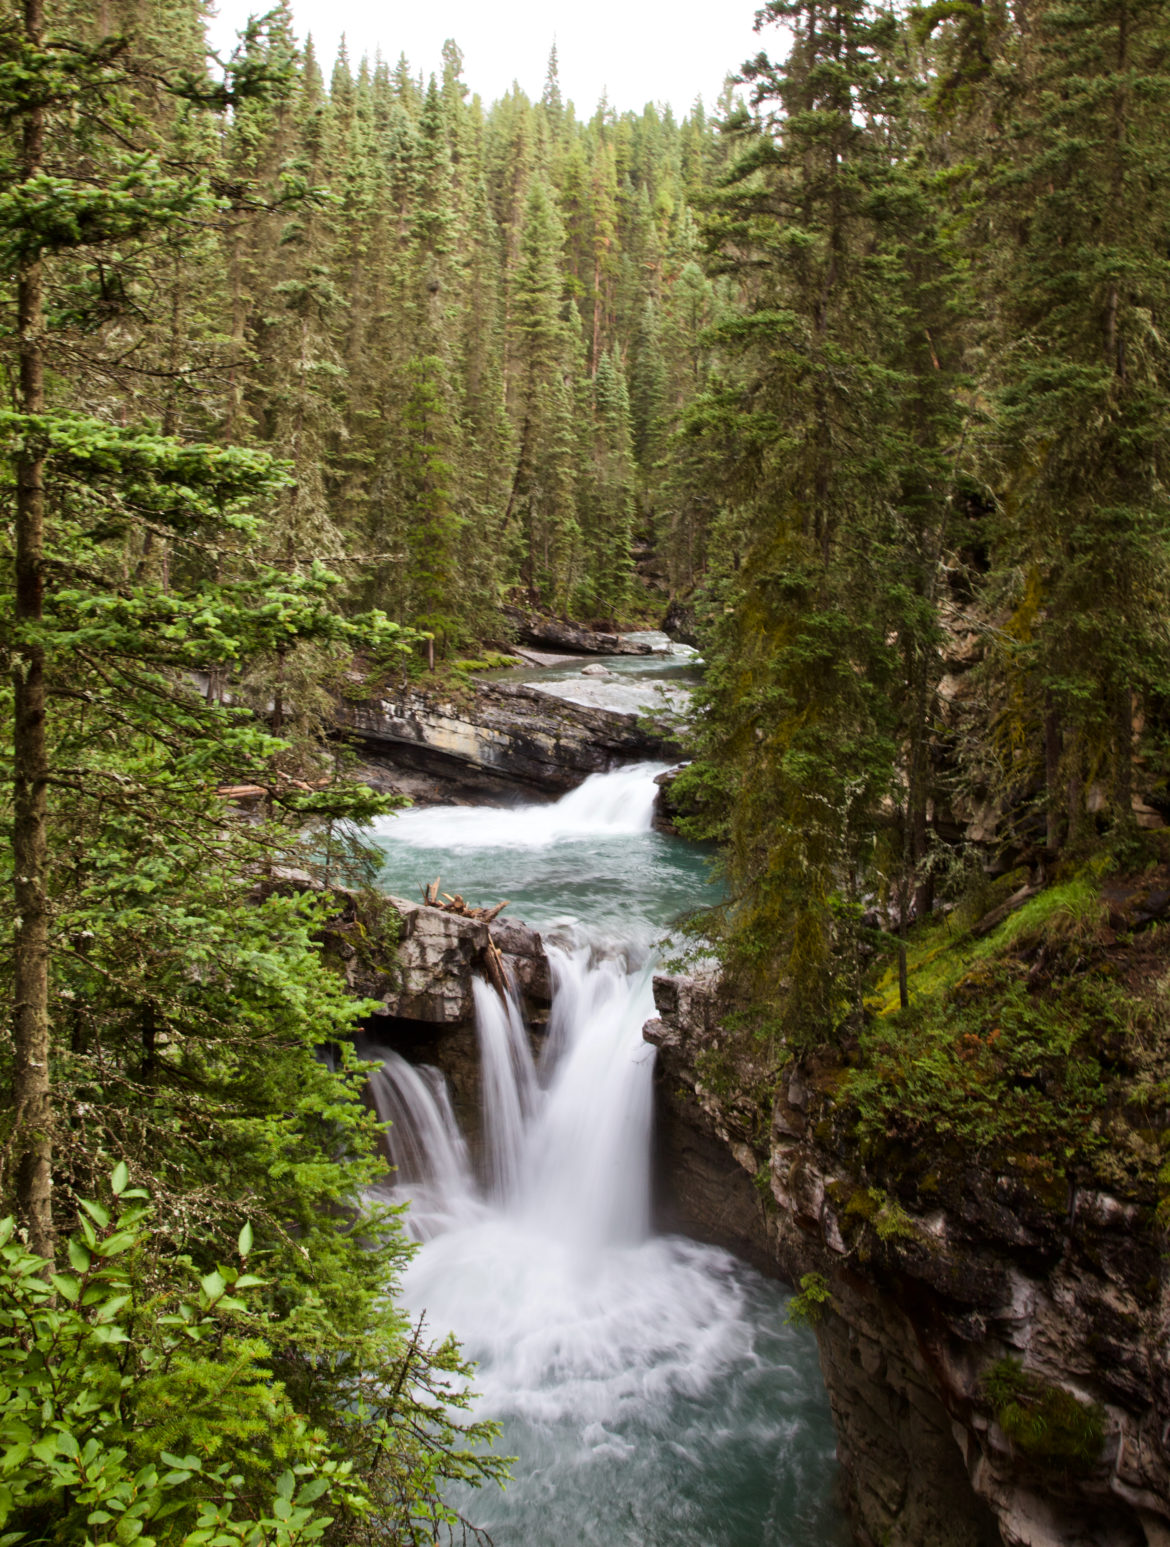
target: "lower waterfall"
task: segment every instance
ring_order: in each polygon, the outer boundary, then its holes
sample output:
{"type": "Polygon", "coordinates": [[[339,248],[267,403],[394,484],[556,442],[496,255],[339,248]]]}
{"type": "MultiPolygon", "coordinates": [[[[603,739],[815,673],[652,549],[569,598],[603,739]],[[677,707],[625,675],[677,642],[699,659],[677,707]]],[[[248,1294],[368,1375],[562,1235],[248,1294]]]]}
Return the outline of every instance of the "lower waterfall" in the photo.
{"type": "MultiPolygon", "coordinates": [[[[484,1179],[477,1183],[440,1074],[389,1055],[370,1083],[398,1170],[394,1192],[412,1202],[406,1221],[422,1244],[402,1283],[405,1303],[437,1333],[453,1330],[478,1368],[479,1410],[505,1424],[500,1448],[519,1457],[505,1493],[464,1493],[450,1500],[500,1547],[829,1547],[849,1540],[835,1496],[834,1438],[812,1335],[786,1324],[786,1293],[719,1248],[651,1231],[652,1049],[640,1029],[654,1013],[648,940],[669,921],[645,897],[621,943],[610,918],[591,930],[576,882],[617,839],[627,859],[619,875],[654,873],[678,861],[694,883],[696,862],[685,846],[650,831],[654,767],[596,776],[556,805],[504,812],[431,809],[386,823],[380,831],[391,890],[447,865],[467,895],[516,895],[516,856],[540,857],[525,873],[530,896],[513,911],[544,930],[555,985],[549,1028],[537,1060],[518,1008],[483,983],[476,990],[483,1097],[484,1179]]],[[[679,877],[659,890],[676,912],[679,877]]]]}

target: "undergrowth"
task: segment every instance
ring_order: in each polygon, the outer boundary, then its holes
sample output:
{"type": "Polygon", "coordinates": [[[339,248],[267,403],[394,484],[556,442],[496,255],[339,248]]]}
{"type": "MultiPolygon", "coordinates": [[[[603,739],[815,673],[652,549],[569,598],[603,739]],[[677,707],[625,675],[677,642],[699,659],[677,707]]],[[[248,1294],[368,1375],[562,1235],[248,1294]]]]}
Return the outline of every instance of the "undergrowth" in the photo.
{"type": "Polygon", "coordinates": [[[1104,1143],[1099,1115],[1105,1099],[1102,1064],[1094,1048],[1095,1032],[1105,1025],[1123,1026],[1127,1008],[1115,985],[1092,974],[1063,985],[1058,993],[1035,992],[1028,983],[1026,966],[1011,962],[987,962],[930,1001],[875,1020],[861,1036],[861,1064],[849,1073],[844,1092],[857,1110],[857,1133],[862,1141],[953,1137],[965,1146],[981,1150],[1004,1146],[1042,1154],[1054,1169],[1104,1143]]]}
{"type": "Polygon", "coordinates": [[[872,1156],[929,1141],[933,1149],[972,1156],[992,1154],[1043,1181],[1059,1182],[1073,1167],[1103,1163],[1115,1137],[1115,1113],[1126,1105],[1132,1065],[1145,1042],[1161,1043],[1154,1006],[1136,997],[1119,972],[1097,868],[1065,879],[1026,901],[982,938],[974,933],[971,907],[917,930],[907,947],[908,1009],[900,1008],[896,965],[873,982],[855,1056],[842,1087],[863,1152],[872,1156]]]}

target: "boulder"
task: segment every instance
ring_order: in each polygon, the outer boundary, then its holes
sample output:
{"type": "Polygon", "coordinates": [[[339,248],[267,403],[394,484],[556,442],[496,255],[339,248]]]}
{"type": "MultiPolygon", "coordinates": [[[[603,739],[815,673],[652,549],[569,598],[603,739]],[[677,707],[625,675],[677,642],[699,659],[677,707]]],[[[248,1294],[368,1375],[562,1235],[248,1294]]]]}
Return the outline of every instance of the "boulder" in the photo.
{"type": "Polygon", "coordinates": [[[486,976],[483,961],[490,939],[501,953],[506,971],[517,985],[528,1019],[546,1020],[551,996],[549,969],[539,934],[518,921],[495,920],[491,925],[441,909],[395,897],[388,899],[400,919],[399,938],[392,968],[364,963],[359,950],[347,962],[347,980],[354,993],[381,1001],[381,1014],[410,1021],[440,1025],[468,1024],[474,1020],[473,978],[486,976]]]}

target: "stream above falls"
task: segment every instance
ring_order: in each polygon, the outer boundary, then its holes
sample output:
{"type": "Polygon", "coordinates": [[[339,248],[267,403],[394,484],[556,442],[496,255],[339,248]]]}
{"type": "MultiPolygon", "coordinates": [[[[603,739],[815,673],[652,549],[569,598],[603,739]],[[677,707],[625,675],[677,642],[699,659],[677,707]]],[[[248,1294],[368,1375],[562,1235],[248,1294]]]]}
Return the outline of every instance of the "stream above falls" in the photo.
{"type": "Polygon", "coordinates": [[[390,1050],[370,1083],[399,1169],[392,1192],[412,1202],[406,1221],[422,1244],[402,1283],[406,1307],[426,1314],[432,1334],[453,1330],[476,1362],[480,1411],[503,1421],[502,1451],[518,1456],[507,1491],[461,1495],[451,1500],[500,1547],[808,1547],[842,1547],[850,1540],[836,1496],[835,1440],[812,1335],[785,1322],[788,1293],[719,1248],[653,1232],[650,1219],[653,1050],[640,1028],[653,1014],[654,944],[680,912],[703,901],[704,855],[650,827],[658,764],[595,776],[557,803],[503,809],[439,807],[381,820],[372,836],[384,853],[383,885],[405,896],[436,875],[477,904],[511,899],[510,913],[543,930],[555,984],[549,1028],[536,1058],[517,1007],[477,984],[486,1176],[475,1177],[439,1071],[412,1067],[390,1050]]]}
{"type": "Polygon", "coordinates": [[[701,661],[695,648],[671,641],[666,634],[651,630],[625,635],[626,640],[648,646],[654,653],[646,655],[546,657],[556,664],[507,669],[484,675],[486,680],[526,683],[542,691],[581,705],[620,712],[670,717],[687,711],[692,691],[701,678],[701,661]]]}

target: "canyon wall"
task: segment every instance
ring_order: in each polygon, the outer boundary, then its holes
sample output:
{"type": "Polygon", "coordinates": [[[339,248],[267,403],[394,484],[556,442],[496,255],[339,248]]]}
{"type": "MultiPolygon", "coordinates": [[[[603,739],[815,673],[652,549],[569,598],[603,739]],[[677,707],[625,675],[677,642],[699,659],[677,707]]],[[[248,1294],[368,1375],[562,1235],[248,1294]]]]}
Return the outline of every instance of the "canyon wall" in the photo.
{"type": "Polygon", "coordinates": [[[667,1205],[674,1223],[735,1249],[806,1289],[839,1438],[855,1531],[863,1547],[1166,1547],[1170,1542],[1170,1280],[1150,1198],[1044,1185],[998,1171],[995,1156],[960,1157],[940,1138],[936,1165],[906,1168],[913,1178],[899,1187],[887,1156],[877,1186],[849,1137],[834,1097],[843,1069],[825,1062],[794,1066],[777,1088],[774,1068],[725,1030],[717,978],[657,978],[658,1017],[644,1033],[658,1048],[659,1154],[670,1184],[667,1205]],[[1018,1394],[1016,1412],[1033,1423],[1005,1434],[1004,1387],[1018,1394]]]}

